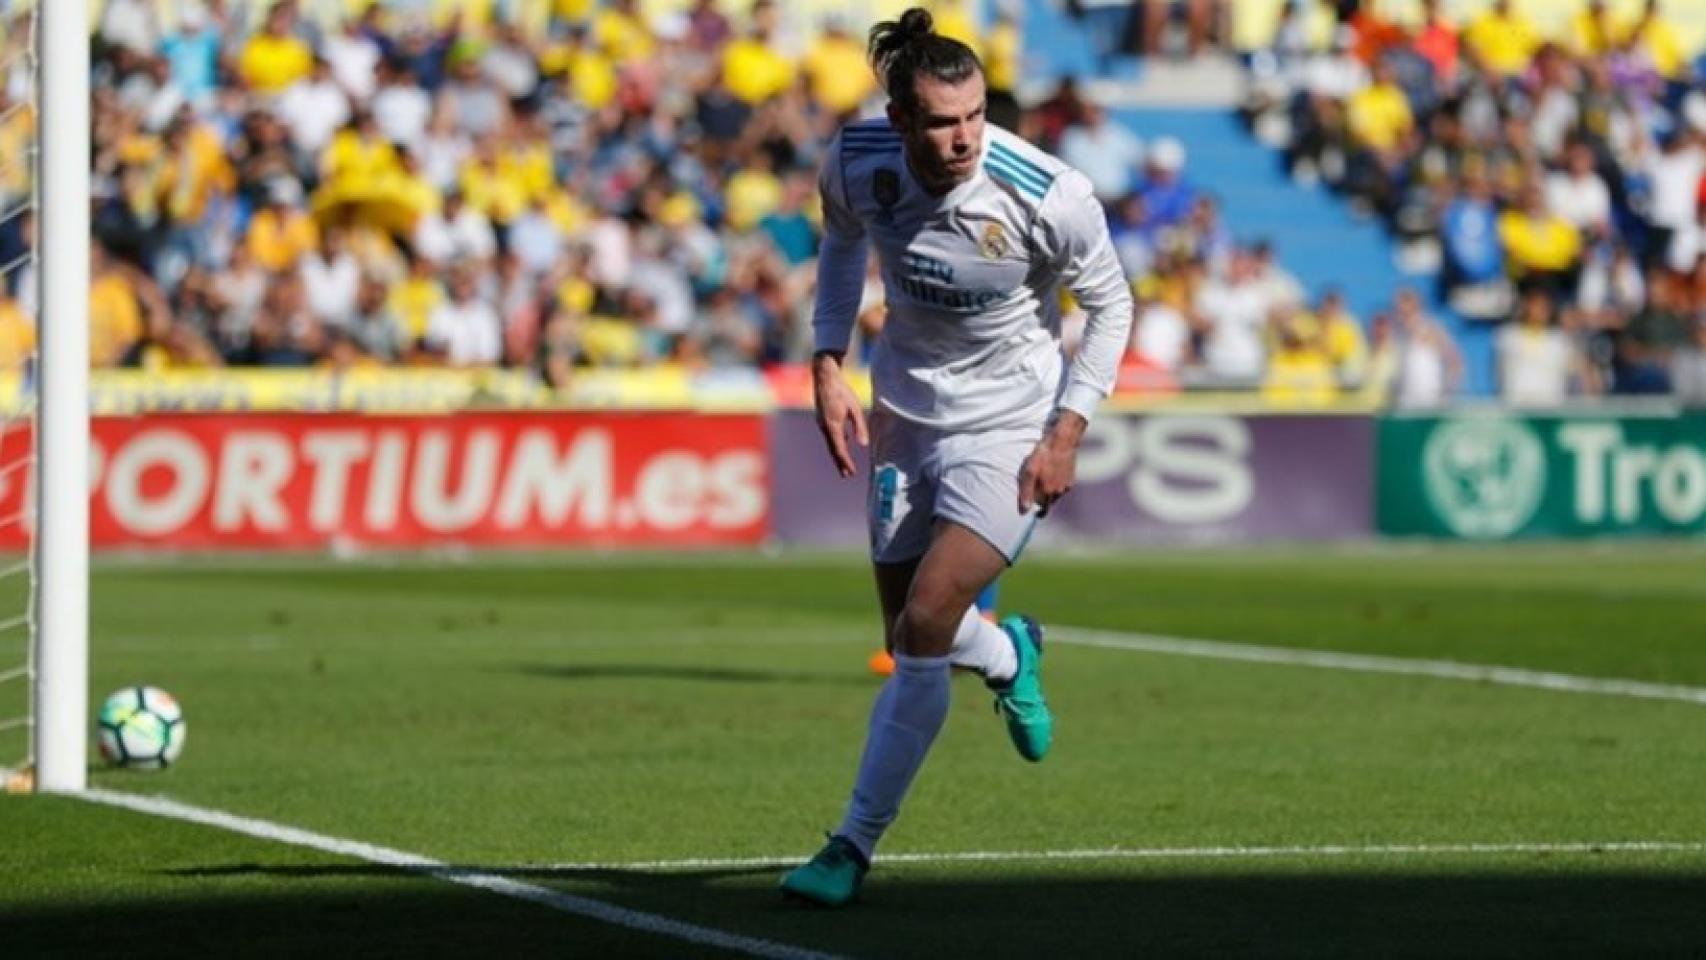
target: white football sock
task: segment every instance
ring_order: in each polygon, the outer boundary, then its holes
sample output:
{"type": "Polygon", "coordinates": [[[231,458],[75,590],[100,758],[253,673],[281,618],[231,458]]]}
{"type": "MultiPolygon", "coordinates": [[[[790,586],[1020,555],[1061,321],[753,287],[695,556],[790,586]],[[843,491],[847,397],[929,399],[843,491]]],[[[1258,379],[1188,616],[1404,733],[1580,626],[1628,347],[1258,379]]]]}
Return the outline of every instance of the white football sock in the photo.
{"type": "Polygon", "coordinates": [[[880,692],[872,711],[867,741],[846,815],[836,834],[849,839],[869,861],[876,844],[898,813],[899,805],[946,718],[950,699],[949,659],[913,657],[896,654],[894,673],[880,692]]]}
{"type": "Polygon", "coordinates": [[[974,670],[989,680],[999,683],[1011,680],[1017,672],[1017,655],[1007,632],[984,619],[980,610],[973,605],[967,612],[960,623],[949,654],[949,659],[954,666],[974,670]]]}

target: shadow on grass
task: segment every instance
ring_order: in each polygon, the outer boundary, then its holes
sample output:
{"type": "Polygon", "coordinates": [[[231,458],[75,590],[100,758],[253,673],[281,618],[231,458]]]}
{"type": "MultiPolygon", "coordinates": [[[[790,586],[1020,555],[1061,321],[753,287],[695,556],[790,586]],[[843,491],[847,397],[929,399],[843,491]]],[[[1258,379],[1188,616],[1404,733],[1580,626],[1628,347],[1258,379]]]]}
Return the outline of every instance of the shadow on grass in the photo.
{"type": "Polygon", "coordinates": [[[676,680],[705,683],[748,684],[798,684],[811,685],[877,687],[878,679],[854,671],[820,672],[745,669],[721,667],[687,666],[674,666],[655,664],[567,664],[521,663],[508,668],[513,672],[528,676],[580,681],[642,679],[676,680]]]}
{"type": "Polygon", "coordinates": [[[0,957],[39,960],[50,958],[123,957],[127,960],[207,958],[403,958],[616,957],[667,958],[714,953],[677,941],[398,871],[375,870],[370,878],[328,869],[319,876],[256,882],[257,878],[186,881],[194,890],[162,883],[141,894],[105,897],[85,903],[17,904],[0,891],[0,957]]]}
{"type": "MultiPolygon", "coordinates": [[[[986,867],[970,877],[943,877],[939,868],[878,867],[857,907],[840,911],[813,910],[782,902],[774,887],[779,868],[753,867],[660,873],[533,867],[458,867],[522,880],[700,924],[841,954],[888,957],[1161,956],[1451,957],[1464,956],[1699,956],[1706,944],[1706,865],[1686,871],[1634,870],[1591,861],[1551,862],[1541,859],[1522,868],[1467,872],[1393,864],[1377,869],[1181,870],[1161,865],[1060,876],[1039,873],[1036,867],[992,876],[986,867]]],[[[175,872],[190,878],[257,876],[307,882],[317,878],[383,876],[392,871],[359,865],[318,867],[231,864],[175,872]]]]}

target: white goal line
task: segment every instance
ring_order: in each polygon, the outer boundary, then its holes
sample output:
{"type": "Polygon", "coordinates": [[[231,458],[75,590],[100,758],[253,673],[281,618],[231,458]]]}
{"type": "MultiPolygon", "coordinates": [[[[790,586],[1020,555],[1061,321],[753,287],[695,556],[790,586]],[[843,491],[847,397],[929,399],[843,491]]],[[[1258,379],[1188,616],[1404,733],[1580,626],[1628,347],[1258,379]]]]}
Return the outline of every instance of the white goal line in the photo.
{"type": "MultiPolygon", "coordinates": [[[[877,865],[993,862],[1164,860],[1174,861],[1299,858],[1480,857],[1506,855],[1612,855],[1653,853],[1706,854],[1706,841],[1628,840],[1623,841],[1495,842],[1408,844],[1155,847],[1114,847],[1025,851],[957,851],[878,854],[874,859],[877,865]]],[[[700,870],[789,867],[802,861],[802,854],[732,858],[696,858],[547,864],[526,869],[565,873],[620,872],[689,872],[700,870]]]]}
{"type": "Polygon", "coordinates": [[[748,956],[786,960],[832,960],[833,955],[681,921],[666,916],[634,910],[516,880],[489,871],[462,867],[402,850],[320,834],[295,827],[196,806],[161,797],[136,795],[90,788],[66,796],[139,813],[203,825],[243,835],[365,861],[536,904],[592,920],[707,947],[717,948],[748,956]]]}
{"type": "Polygon", "coordinates": [[[1357,672],[1415,676],[1571,693],[1615,696],[1706,705],[1706,688],[1614,678],[1592,677],[1507,666],[1326,651],[1068,627],[1051,628],[1047,642],[1106,649],[1254,663],[1273,664],[1357,672]]]}

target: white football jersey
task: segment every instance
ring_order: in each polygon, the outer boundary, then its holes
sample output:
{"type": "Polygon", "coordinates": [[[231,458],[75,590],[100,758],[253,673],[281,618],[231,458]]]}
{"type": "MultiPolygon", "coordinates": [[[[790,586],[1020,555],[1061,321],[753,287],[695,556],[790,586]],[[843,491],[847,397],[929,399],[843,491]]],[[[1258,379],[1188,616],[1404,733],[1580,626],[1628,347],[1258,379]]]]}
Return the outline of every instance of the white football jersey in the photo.
{"type": "Polygon", "coordinates": [[[1132,296],[1108,234],[1105,215],[1085,176],[1005,130],[987,125],[981,161],[972,177],[939,197],[920,187],[905,159],[899,136],[884,118],[847,124],[827,151],[819,179],[825,226],[814,322],[817,349],[846,350],[855,319],[869,250],[874,247],[886,290],[887,320],[875,347],[871,371],[876,402],[907,420],[942,429],[993,428],[1039,423],[1058,405],[1089,418],[1098,402],[1111,391],[1132,324],[1132,296]],[[1070,373],[1063,369],[1057,290],[1063,284],[1088,313],[1088,326],[1070,373]]]}

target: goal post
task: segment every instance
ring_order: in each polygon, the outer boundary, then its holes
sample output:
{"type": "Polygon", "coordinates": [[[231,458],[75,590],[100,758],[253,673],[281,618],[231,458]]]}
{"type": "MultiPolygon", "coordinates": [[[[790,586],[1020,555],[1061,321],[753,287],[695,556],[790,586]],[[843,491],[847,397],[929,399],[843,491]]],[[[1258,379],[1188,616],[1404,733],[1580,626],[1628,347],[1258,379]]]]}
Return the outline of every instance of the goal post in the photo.
{"type": "Polygon", "coordinates": [[[36,632],[33,745],[35,789],[46,792],[76,792],[86,787],[88,724],[88,469],[90,436],[88,407],[90,243],[90,52],[89,3],[61,0],[36,0],[38,21],[39,199],[37,226],[39,294],[39,398],[36,431],[36,632]]]}

